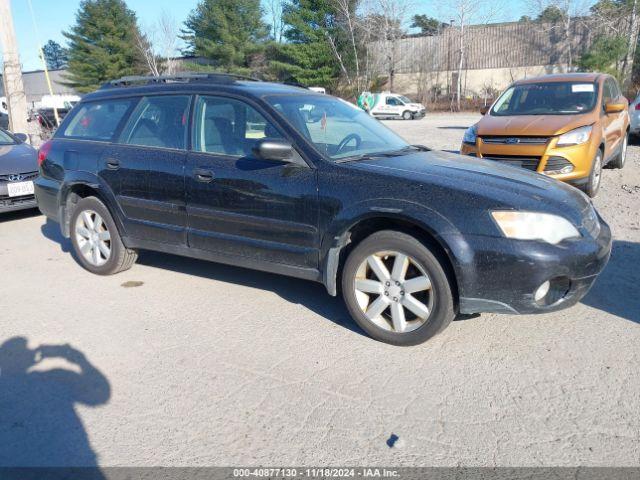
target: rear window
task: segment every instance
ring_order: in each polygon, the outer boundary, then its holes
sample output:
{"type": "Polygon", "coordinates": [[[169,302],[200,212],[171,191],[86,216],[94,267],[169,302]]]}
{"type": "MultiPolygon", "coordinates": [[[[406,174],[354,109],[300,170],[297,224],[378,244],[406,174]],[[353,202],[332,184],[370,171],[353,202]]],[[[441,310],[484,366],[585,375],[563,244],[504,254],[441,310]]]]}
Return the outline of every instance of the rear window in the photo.
{"type": "Polygon", "coordinates": [[[64,137],[100,140],[111,140],[123,118],[133,103],[134,99],[121,99],[115,100],[85,103],[72,113],[73,116],[65,129],[63,133],[64,137]]]}

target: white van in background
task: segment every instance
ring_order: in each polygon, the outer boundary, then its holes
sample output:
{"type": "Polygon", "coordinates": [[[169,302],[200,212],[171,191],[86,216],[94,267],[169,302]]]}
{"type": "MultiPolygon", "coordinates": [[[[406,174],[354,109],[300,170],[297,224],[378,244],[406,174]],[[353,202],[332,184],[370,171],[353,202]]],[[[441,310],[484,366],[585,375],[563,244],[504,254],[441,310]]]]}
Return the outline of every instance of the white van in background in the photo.
{"type": "Polygon", "coordinates": [[[373,116],[379,118],[399,118],[407,120],[422,118],[426,113],[426,109],[422,104],[413,102],[406,96],[389,92],[376,93],[364,92],[359,97],[357,103],[359,107],[367,111],[373,116]]]}

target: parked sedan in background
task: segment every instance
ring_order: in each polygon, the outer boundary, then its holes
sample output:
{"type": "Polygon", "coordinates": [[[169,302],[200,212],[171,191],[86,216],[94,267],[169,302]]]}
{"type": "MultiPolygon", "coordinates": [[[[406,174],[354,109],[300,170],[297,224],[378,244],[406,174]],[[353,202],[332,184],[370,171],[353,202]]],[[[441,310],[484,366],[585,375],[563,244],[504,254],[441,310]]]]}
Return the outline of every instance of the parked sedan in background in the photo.
{"type": "Polygon", "coordinates": [[[24,143],[27,137],[23,134],[12,134],[5,130],[0,129],[0,213],[9,211],[33,208],[37,206],[34,194],[33,180],[38,176],[37,153],[35,149],[28,144],[24,143]]]}

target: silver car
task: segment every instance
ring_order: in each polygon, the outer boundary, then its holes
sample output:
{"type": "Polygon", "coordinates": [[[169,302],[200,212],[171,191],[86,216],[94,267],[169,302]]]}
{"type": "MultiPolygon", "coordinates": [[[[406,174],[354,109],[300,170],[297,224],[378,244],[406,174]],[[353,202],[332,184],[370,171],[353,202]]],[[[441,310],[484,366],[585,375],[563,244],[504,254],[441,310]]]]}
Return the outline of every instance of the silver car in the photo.
{"type": "Polygon", "coordinates": [[[0,129],[0,213],[10,211],[34,208],[37,206],[35,198],[33,181],[38,175],[37,152],[34,148],[25,143],[26,135],[22,134],[12,134],[5,130],[0,129]]]}
{"type": "Polygon", "coordinates": [[[630,133],[636,136],[640,136],[640,93],[635,99],[629,106],[630,128],[630,133]]]}

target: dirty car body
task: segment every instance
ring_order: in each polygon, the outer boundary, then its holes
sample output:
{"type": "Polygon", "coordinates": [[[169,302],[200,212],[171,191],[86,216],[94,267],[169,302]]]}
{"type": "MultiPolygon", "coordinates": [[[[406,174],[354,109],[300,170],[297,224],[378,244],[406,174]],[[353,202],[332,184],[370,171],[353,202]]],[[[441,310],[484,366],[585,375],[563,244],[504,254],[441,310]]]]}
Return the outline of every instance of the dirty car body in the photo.
{"type": "Polygon", "coordinates": [[[360,244],[380,231],[392,231],[415,239],[438,259],[452,290],[456,312],[539,313],[566,307],[580,301],[608,260],[611,246],[610,230],[583,193],[542,176],[487,161],[412,146],[356,107],[334,98],[289,86],[259,82],[203,80],[105,89],[85,97],[64,122],[42,156],[41,176],[35,183],[40,210],[60,224],[64,236],[73,236],[72,211],[87,196],[99,198],[111,214],[126,248],[156,250],[277,273],[324,283],[330,295],[337,295],[344,266],[360,244]],[[186,114],[177,117],[187,133],[183,147],[126,145],[128,116],[150,97],[159,95],[185,98],[186,114]],[[223,146],[224,138],[206,139],[193,124],[208,125],[212,128],[229,128],[229,123],[203,113],[202,97],[213,97],[257,111],[268,123],[255,131],[244,130],[237,146],[223,146]],[[559,218],[575,232],[566,238],[510,238],[496,220],[495,212],[508,219],[511,213],[535,212],[544,218],[559,218]],[[95,103],[127,99],[122,121],[102,140],[73,138],[73,122],[95,103]],[[258,157],[265,142],[292,147],[292,157],[275,161],[258,157]],[[320,109],[316,121],[307,121],[301,110],[320,109]],[[547,292],[542,300],[535,295],[546,282],[547,292]]]}

